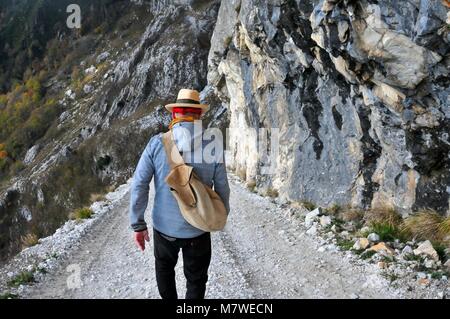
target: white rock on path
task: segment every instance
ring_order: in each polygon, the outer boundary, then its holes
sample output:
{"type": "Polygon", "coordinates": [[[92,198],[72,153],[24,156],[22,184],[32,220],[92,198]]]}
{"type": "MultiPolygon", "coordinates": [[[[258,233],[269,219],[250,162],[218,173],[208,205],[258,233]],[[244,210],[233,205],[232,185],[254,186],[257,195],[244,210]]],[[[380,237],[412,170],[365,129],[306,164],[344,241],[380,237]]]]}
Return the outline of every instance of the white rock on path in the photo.
{"type": "Polygon", "coordinates": [[[311,226],[306,232],[306,234],[310,235],[313,236],[311,235],[316,235],[317,233],[317,227],[315,226],[311,226]]]}
{"type": "Polygon", "coordinates": [[[439,260],[439,256],[438,254],[429,240],[428,240],[419,244],[418,248],[414,250],[414,254],[417,255],[424,255],[430,257],[435,261],[437,261],[439,260]]]}
{"type": "Polygon", "coordinates": [[[321,212],[319,208],[316,208],[316,209],[306,214],[305,219],[305,223],[304,221],[305,227],[310,228],[312,225],[314,221],[316,221],[321,212]]]}
{"type": "Polygon", "coordinates": [[[446,261],[443,266],[444,266],[447,271],[450,272],[450,259],[446,261]]]}
{"type": "Polygon", "coordinates": [[[332,221],[330,216],[321,216],[320,219],[320,224],[324,227],[325,227],[330,225],[332,221]]]}
{"type": "Polygon", "coordinates": [[[84,93],[87,94],[91,93],[94,89],[94,87],[92,85],[86,84],[83,89],[84,93]]]}
{"type": "Polygon", "coordinates": [[[66,91],[65,94],[68,98],[72,99],[72,100],[76,98],[76,93],[74,92],[70,89],[66,91]]]}
{"type": "Polygon", "coordinates": [[[366,233],[370,232],[370,227],[366,226],[365,226],[361,228],[360,231],[362,233],[366,233]]]}
{"type": "Polygon", "coordinates": [[[370,244],[368,239],[364,238],[358,238],[353,246],[353,249],[358,250],[364,250],[369,247],[370,244]]]}
{"type": "Polygon", "coordinates": [[[402,251],[403,256],[404,255],[408,255],[413,254],[413,249],[408,245],[404,247],[402,251]]]}
{"type": "Polygon", "coordinates": [[[380,241],[380,237],[379,235],[375,233],[372,233],[368,235],[367,238],[370,242],[375,243],[379,242],[380,241]]]}
{"type": "Polygon", "coordinates": [[[426,259],[424,263],[424,266],[429,269],[430,269],[434,268],[436,264],[434,260],[430,259],[426,259]]]}
{"type": "Polygon", "coordinates": [[[92,74],[96,73],[97,69],[96,70],[95,66],[92,65],[92,66],[86,69],[85,70],[85,74],[92,74]]]}

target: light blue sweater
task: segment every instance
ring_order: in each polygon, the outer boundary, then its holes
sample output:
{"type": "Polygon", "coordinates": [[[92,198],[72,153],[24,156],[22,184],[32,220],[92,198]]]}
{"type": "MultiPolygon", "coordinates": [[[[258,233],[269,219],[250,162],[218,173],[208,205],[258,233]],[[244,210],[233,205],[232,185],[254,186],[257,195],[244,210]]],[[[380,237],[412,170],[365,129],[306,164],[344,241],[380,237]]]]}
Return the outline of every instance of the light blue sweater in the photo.
{"type": "MultiPolygon", "coordinates": [[[[141,231],[148,228],[144,218],[144,213],[148,204],[149,184],[154,178],[155,196],[152,213],[153,227],[160,232],[169,236],[177,238],[190,238],[197,237],[205,232],[190,225],[182,216],[177,203],[168,186],[164,181],[170,170],[162,140],[162,133],[151,138],[140,159],[133,177],[131,189],[131,198],[129,215],[132,228],[136,231],[141,231]]],[[[207,163],[204,159],[198,163],[193,163],[195,150],[203,150],[212,141],[203,139],[203,130],[194,130],[194,124],[189,122],[182,122],[174,125],[173,132],[176,145],[182,154],[186,164],[192,166],[195,172],[202,182],[214,189],[222,199],[229,213],[229,197],[230,193],[223,153],[218,152],[212,163],[207,163]],[[202,141],[202,143],[193,143],[196,137],[194,133],[198,135],[196,141],[202,141]]]]}

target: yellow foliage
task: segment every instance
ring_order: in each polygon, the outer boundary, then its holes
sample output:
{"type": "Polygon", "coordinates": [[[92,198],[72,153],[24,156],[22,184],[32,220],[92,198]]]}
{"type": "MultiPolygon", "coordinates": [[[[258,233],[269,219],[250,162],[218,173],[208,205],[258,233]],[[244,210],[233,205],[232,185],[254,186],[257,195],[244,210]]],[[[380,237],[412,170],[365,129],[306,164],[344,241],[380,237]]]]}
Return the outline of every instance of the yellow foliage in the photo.
{"type": "Polygon", "coordinates": [[[1,96],[0,94],[0,105],[6,105],[8,101],[7,95],[6,94],[2,94],[1,96]]]}
{"type": "Polygon", "coordinates": [[[0,153],[0,159],[4,159],[7,158],[8,154],[5,150],[1,150],[0,153]]]}
{"type": "Polygon", "coordinates": [[[38,244],[39,242],[39,238],[36,234],[32,233],[30,233],[26,235],[21,237],[22,244],[24,248],[26,248],[34,246],[38,244]]]}
{"type": "Polygon", "coordinates": [[[105,70],[106,71],[109,67],[109,63],[107,62],[103,62],[101,63],[97,66],[98,74],[103,74],[105,70]]]}
{"type": "Polygon", "coordinates": [[[91,74],[86,75],[82,81],[81,84],[83,86],[88,83],[89,83],[95,78],[95,74],[91,73],[91,74]]]}
{"type": "Polygon", "coordinates": [[[53,98],[48,99],[45,103],[44,106],[49,107],[54,106],[56,104],[56,100],[53,98]]]}
{"type": "Polygon", "coordinates": [[[33,77],[26,81],[25,86],[26,88],[35,92],[40,90],[41,88],[40,82],[35,78],[33,77]]]}
{"type": "Polygon", "coordinates": [[[41,94],[40,93],[41,89],[41,85],[38,79],[34,77],[32,77],[26,81],[25,86],[28,92],[26,93],[32,98],[30,99],[34,102],[38,102],[41,98],[41,94]]]}
{"type": "Polygon", "coordinates": [[[439,231],[441,236],[445,239],[449,236],[450,236],[450,217],[446,217],[440,224],[439,227],[439,231]]]}

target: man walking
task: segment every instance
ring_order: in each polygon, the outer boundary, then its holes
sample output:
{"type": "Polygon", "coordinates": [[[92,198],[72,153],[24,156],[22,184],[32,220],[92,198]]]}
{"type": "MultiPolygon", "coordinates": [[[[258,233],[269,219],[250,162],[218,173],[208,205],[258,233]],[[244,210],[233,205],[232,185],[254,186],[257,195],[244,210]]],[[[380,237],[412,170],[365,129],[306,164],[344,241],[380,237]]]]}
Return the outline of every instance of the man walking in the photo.
{"type": "MultiPolygon", "coordinates": [[[[135,241],[141,250],[145,250],[145,241],[150,241],[144,215],[148,202],[149,184],[154,178],[155,196],[152,213],[155,265],[158,290],[163,299],[178,299],[175,278],[175,267],[177,263],[179,250],[182,250],[184,272],[187,282],[186,299],[203,299],[205,295],[208,270],[211,258],[211,241],[209,232],[205,232],[189,224],[183,217],[176,200],[165,181],[165,177],[169,174],[170,168],[162,140],[162,133],[151,138],[142,155],[135,171],[131,191],[130,216],[131,225],[135,233],[135,241]]],[[[202,158],[198,161],[198,151],[201,155],[207,142],[203,140],[203,130],[196,128],[202,115],[209,109],[208,105],[200,104],[199,92],[192,90],[182,89],[178,95],[177,102],[166,106],[166,109],[172,113],[172,121],[169,127],[172,131],[176,145],[186,164],[193,167],[194,172],[203,183],[213,188],[223,201],[225,208],[229,213],[229,196],[230,192],[225,165],[222,151],[211,164],[202,158]]]]}

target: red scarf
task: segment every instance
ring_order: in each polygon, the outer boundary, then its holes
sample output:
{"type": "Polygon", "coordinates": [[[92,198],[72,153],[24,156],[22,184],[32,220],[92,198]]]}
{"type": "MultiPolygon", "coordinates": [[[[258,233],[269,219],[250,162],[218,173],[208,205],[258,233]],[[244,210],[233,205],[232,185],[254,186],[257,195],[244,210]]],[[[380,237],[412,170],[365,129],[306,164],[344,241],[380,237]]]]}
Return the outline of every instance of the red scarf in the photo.
{"type": "Polygon", "coordinates": [[[176,113],[183,114],[188,114],[188,113],[201,115],[202,111],[200,108],[190,107],[174,107],[172,110],[172,117],[173,119],[169,125],[169,129],[171,130],[174,125],[181,122],[194,122],[196,119],[192,116],[188,116],[180,118],[176,118],[176,113]]]}

